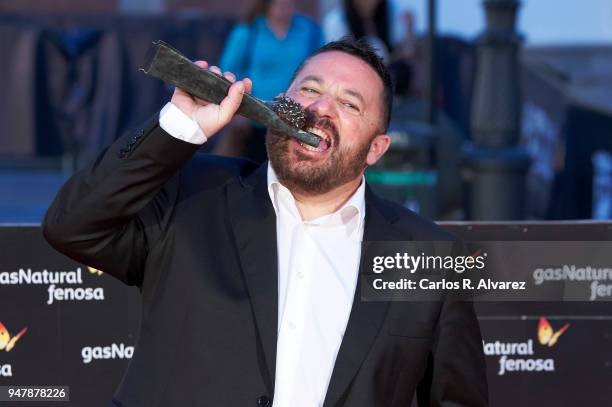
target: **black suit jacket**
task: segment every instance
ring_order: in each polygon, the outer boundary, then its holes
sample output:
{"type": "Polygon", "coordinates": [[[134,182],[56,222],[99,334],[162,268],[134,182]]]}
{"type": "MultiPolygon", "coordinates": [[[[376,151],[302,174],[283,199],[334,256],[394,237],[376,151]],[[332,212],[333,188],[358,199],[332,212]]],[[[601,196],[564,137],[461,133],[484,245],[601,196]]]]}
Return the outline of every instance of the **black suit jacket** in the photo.
{"type": "MultiPolygon", "coordinates": [[[[175,139],[160,129],[155,118],[142,130],[119,139],[104,152],[92,166],[74,175],[59,192],[44,219],[43,234],[58,251],[140,288],[143,302],[142,320],[136,350],[113,401],[120,406],[270,406],[274,390],[277,332],[277,251],[275,214],[268,195],[265,165],[258,169],[242,160],[196,155],[197,146],[175,139]]],[[[470,302],[361,302],[359,285],[326,396],[324,406],[410,406],[416,393],[420,405],[483,406],[488,402],[481,336],[470,302]]],[[[432,223],[399,206],[380,199],[367,189],[364,241],[399,240],[449,240],[449,235],[432,223]]]]}

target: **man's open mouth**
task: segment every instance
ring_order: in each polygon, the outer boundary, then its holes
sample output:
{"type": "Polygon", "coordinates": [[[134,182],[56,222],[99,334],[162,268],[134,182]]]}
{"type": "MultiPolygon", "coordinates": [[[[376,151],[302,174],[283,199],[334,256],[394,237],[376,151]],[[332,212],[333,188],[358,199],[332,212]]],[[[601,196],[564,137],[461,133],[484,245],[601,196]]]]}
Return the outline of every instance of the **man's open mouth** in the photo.
{"type": "Polygon", "coordinates": [[[320,138],[319,147],[313,147],[301,142],[300,141],[300,145],[306,149],[312,151],[320,151],[320,152],[328,150],[332,145],[332,140],[331,136],[322,129],[314,127],[309,127],[305,129],[305,130],[311,133],[320,138]]]}

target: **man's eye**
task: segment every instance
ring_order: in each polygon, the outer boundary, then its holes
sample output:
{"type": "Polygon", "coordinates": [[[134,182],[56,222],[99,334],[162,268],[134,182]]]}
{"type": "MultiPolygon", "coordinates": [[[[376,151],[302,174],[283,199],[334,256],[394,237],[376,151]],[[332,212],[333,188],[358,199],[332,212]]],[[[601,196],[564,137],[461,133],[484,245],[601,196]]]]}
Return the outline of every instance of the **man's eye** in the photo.
{"type": "Polygon", "coordinates": [[[306,93],[318,94],[319,93],[316,89],[308,87],[303,87],[302,90],[303,91],[306,93]]]}
{"type": "Polygon", "coordinates": [[[344,106],[351,110],[356,111],[354,112],[359,112],[359,107],[354,104],[350,102],[345,102],[347,101],[343,102],[342,102],[344,106]]]}

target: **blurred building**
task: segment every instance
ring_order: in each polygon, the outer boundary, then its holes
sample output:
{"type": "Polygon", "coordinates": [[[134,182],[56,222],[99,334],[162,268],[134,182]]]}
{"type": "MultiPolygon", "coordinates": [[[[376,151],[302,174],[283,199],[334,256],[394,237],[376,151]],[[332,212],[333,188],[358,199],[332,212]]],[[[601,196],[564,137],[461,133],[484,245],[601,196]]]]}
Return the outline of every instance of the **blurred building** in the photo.
{"type": "MultiPolygon", "coordinates": [[[[208,0],[118,0],[103,2],[91,0],[5,0],[0,3],[0,46],[4,55],[14,56],[0,64],[0,83],[4,90],[0,107],[0,120],[5,124],[0,132],[0,169],[33,168],[59,169],[80,166],[116,137],[151,116],[171,94],[169,88],[137,71],[150,42],[161,38],[171,43],[191,58],[217,59],[225,38],[246,0],[223,2],[208,0]]],[[[518,31],[524,36],[526,45],[522,53],[521,74],[523,96],[521,141],[534,160],[528,178],[527,217],[535,219],[560,219],[609,217],[612,160],[607,155],[612,149],[608,143],[612,105],[609,97],[612,80],[612,46],[612,2],[605,0],[585,0],[578,3],[568,0],[524,0],[519,12],[518,31]]],[[[419,39],[412,97],[398,100],[393,129],[395,136],[410,149],[388,158],[394,168],[416,173],[404,179],[416,180],[419,189],[398,200],[431,216],[458,219],[465,217],[464,181],[461,177],[458,153],[461,142],[470,139],[470,113],[476,61],[474,36],[484,28],[482,0],[438,0],[438,26],[435,100],[443,133],[435,133],[423,126],[427,110],[422,100],[427,82],[423,34],[425,29],[427,0],[399,0],[414,13],[419,39]]],[[[340,0],[300,1],[299,9],[315,18],[340,0]]],[[[30,185],[19,177],[0,186],[12,191],[15,185],[30,185]]]]}

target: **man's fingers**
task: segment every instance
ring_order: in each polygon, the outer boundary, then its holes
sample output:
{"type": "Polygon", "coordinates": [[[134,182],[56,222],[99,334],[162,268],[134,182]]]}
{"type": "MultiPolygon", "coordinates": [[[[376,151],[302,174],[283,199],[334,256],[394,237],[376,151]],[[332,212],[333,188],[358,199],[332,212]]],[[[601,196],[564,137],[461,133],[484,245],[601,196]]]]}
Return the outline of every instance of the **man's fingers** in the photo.
{"type": "Polygon", "coordinates": [[[246,78],[240,81],[236,81],[236,76],[231,72],[224,72],[223,74],[218,66],[209,66],[206,61],[196,61],[195,64],[202,69],[207,69],[212,72],[225,78],[232,83],[229,88],[227,96],[217,105],[202,100],[190,94],[179,88],[176,88],[172,101],[184,112],[197,121],[202,130],[209,136],[213,135],[226,125],[233,118],[241,103],[245,93],[250,93],[252,89],[252,83],[250,79],[246,78]]]}
{"type": "Polygon", "coordinates": [[[245,89],[245,93],[251,94],[252,90],[252,82],[250,78],[246,78],[242,79],[242,81],[244,84],[245,89]]]}
{"type": "Polygon", "coordinates": [[[224,72],[223,76],[228,80],[233,83],[237,80],[236,79],[235,75],[231,72],[224,72]]]}
{"type": "Polygon", "coordinates": [[[238,81],[231,85],[229,89],[228,94],[222,101],[220,104],[220,120],[224,122],[229,122],[233,116],[240,106],[245,89],[244,83],[242,81],[238,81]]]}

